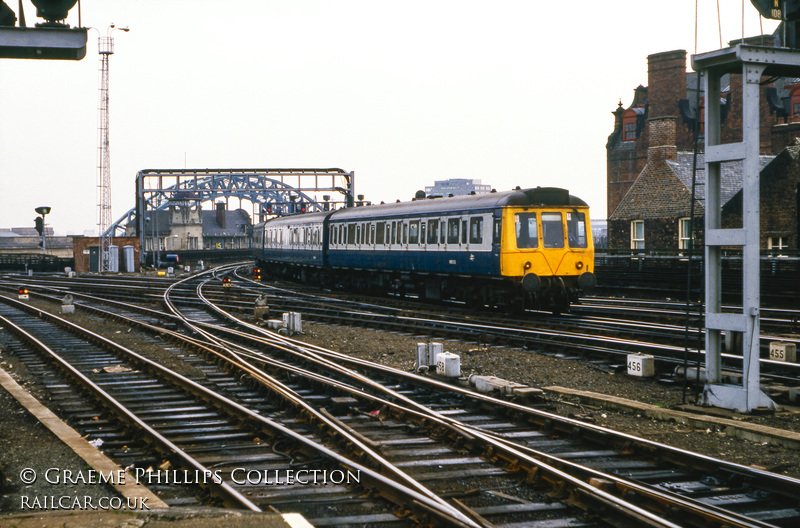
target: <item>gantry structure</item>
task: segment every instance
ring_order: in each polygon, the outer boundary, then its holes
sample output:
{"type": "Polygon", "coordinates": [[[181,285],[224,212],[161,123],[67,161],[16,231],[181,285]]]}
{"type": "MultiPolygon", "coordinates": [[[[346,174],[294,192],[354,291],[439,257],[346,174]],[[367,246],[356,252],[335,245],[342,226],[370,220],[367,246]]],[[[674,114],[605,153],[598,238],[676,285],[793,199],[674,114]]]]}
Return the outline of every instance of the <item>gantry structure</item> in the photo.
{"type": "Polygon", "coordinates": [[[740,74],[742,85],[742,141],[723,144],[721,137],[721,105],[707,104],[705,114],[705,172],[707,176],[705,218],[705,353],[707,378],[703,398],[705,404],[747,412],[759,409],[775,408],[775,404],[760,387],[760,204],[760,99],[763,83],[774,77],[800,77],[800,51],[796,49],[775,48],[738,44],[728,48],[692,56],[692,67],[705,78],[705,93],[712,102],[721,91],[721,78],[727,74],[740,74]],[[722,223],[721,178],[723,163],[743,163],[743,217],[741,226],[724,227],[722,223]],[[734,311],[722,307],[722,254],[725,247],[741,247],[743,258],[743,293],[741,306],[734,311]],[[723,382],[722,353],[724,340],[742,343],[742,383],[723,382]]]}
{"type": "Polygon", "coordinates": [[[126,226],[132,223],[136,226],[136,235],[140,240],[141,248],[145,247],[146,228],[145,223],[150,211],[164,210],[177,203],[193,202],[213,207],[213,203],[224,200],[227,205],[231,199],[236,199],[240,208],[245,201],[251,206],[254,224],[270,217],[320,211],[352,206],[355,202],[355,174],[338,168],[319,169],[307,168],[271,169],[155,169],[138,171],[136,178],[136,205],[108,228],[109,235],[124,233],[126,226]]]}

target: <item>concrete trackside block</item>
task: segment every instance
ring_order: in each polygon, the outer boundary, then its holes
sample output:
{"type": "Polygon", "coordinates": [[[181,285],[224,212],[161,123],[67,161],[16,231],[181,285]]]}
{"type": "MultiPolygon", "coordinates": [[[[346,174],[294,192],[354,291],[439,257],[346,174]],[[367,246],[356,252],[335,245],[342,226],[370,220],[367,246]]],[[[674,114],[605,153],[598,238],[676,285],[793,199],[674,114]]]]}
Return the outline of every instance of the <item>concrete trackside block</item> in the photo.
{"type": "Polygon", "coordinates": [[[769,359],[777,361],[796,363],[796,344],[792,342],[772,341],[769,346],[769,359]]]}
{"type": "Polygon", "coordinates": [[[642,377],[653,377],[655,372],[654,367],[654,357],[651,355],[647,355],[638,353],[636,354],[629,354],[627,357],[627,371],[628,375],[642,377]]]}

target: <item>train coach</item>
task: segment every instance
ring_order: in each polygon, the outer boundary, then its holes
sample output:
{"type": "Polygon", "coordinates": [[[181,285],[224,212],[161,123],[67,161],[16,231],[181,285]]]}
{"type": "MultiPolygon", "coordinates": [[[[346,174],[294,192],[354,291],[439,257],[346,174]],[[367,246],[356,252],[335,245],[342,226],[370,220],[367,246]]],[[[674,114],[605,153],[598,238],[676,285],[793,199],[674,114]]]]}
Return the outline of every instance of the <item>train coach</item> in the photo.
{"type": "Polygon", "coordinates": [[[532,189],[445,198],[432,198],[400,203],[342,209],[335,211],[277,218],[258,225],[254,231],[257,258],[265,272],[333,288],[414,296],[429,300],[456,300],[475,307],[497,307],[512,311],[527,307],[562,312],[583,292],[594,288],[593,261],[594,255],[588,207],[584,201],[559,188],[537,188],[532,189]]]}

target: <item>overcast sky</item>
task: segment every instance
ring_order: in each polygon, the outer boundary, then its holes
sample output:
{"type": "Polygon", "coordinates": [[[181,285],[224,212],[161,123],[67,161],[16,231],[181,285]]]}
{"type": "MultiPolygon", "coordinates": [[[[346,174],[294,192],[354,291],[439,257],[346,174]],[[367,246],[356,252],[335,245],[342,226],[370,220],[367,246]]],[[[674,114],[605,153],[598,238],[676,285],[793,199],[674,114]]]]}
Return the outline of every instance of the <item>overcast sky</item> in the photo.
{"type": "MultiPolygon", "coordinates": [[[[629,107],[635,86],[647,84],[647,55],[677,49],[695,52],[695,1],[581,0],[566,2],[435,0],[393,2],[376,0],[239,0],[231,2],[196,0],[83,0],[81,25],[106,31],[110,23],[130,27],[130,33],[115,32],[115,53],[110,60],[110,131],[113,216],[115,220],[135,205],[135,174],[142,169],[336,167],[355,172],[358,192],[374,203],[410,199],[416,190],[446,178],[476,178],[498,190],[542,186],[563,186],[590,203],[593,218],[605,218],[606,145],[618,101],[629,107]]],[[[96,31],[90,31],[86,57],[81,61],[0,60],[0,227],[33,226],[34,207],[51,205],[48,222],[58,234],[79,234],[97,228],[97,138],[99,67],[96,31]]],[[[700,0],[698,53],[721,47],[716,5],[722,7],[722,44],[741,37],[743,12],[745,36],[760,34],[759,16],[748,0],[700,0]]],[[[28,26],[34,23],[35,7],[23,0],[28,26]]],[[[71,26],[78,26],[78,7],[67,18],[71,26]]],[[[763,32],[773,32],[776,22],[763,20],[763,32]]],[[[18,0],[8,0],[15,12],[18,0]]]]}

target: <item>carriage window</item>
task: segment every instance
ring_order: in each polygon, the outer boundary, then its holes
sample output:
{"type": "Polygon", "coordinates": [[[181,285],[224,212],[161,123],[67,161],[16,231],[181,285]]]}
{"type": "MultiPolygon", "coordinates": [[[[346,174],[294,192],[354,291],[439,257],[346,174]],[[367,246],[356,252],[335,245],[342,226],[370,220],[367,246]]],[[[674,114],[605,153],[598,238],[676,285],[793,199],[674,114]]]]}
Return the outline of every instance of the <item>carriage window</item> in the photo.
{"type": "Polygon", "coordinates": [[[543,239],[545,248],[564,248],[564,237],[562,219],[561,213],[542,213],[541,218],[542,223],[543,239]]]}
{"type": "MultiPolygon", "coordinates": [[[[518,249],[533,248],[538,247],[538,234],[536,217],[536,213],[517,213],[515,216],[515,229],[518,249]]],[[[499,225],[496,222],[496,227],[499,225]]]]}
{"type": "Polygon", "coordinates": [[[420,245],[424,245],[425,243],[426,224],[425,221],[421,221],[420,224],[420,236],[419,241],[420,245]]]}
{"type": "Polygon", "coordinates": [[[407,244],[408,240],[408,235],[409,227],[408,223],[403,222],[402,225],[402,243],[403,245],[407,244]]]}
{"type": "Polygon", "coordinates": [[[493,244],[499,244],[501,240],[501,232],[502,220],[499,218],[494,218],[493,240],[493,244]]]}
{"type": "Polygon", "coordinates": [[[369,242],[371,246],[375,244],[376,234],[376,225],[374,224],[370,224],[370,238],[369,242]]]}
{"type": "Polygon", "coordinates": [[[462,244],[466,244],[468,239],[468,227],[467,229],[468,224],[466,220],[462,220],[461,233],[461,240],[462,244]]]}
{"type": "Polygon", "coordinates": [[[376,244],[381,245],[385,244],[384,243],[385,223],[383,222],[379,222],[376,226],[376,244]]]}
{"type": "Polygon", "coordinates": [[[470,219],[470,227],[469,242],[472,244],[481,244],[483,239],[483,217],[475,217],[470,219]]]}
{"type": "Polygon", "coordinates": [[[588,247],[586,232],[585,214],[577,212],[569,212],[567,215],[567,229],[569,246],[575,248],[584,248],[588,247]]]}
{"type": "Polygon", "coordinates": [[[356,238],[356,224],[348,224],[347,229],[347,238],[346,243],[349,244],[355,244],[356,238]]]}
{"type": "Polygon", "coordinates": [[[449,219],[447,226],[447,244],[458,244],[459,224],[459,219],[449,219]]]}
{"type": "Polygon", "coordinates": [[[409,244],[418,244],[419,240],[419,221],[415,220],[410,222],[409,229],[409,244]]]}
{"type": "Polygon", "coordinates": [[[427,244],[436,244],[438,236],[438,232],[439,222],[438,220],[428,220],[428,227],[427,244]]]}
{"type": "Polygon", "coordinates": [[[391,237],[391,244],[395,245],[397,238],[397,231],[396,222],[392,222],[391,237]]]}

